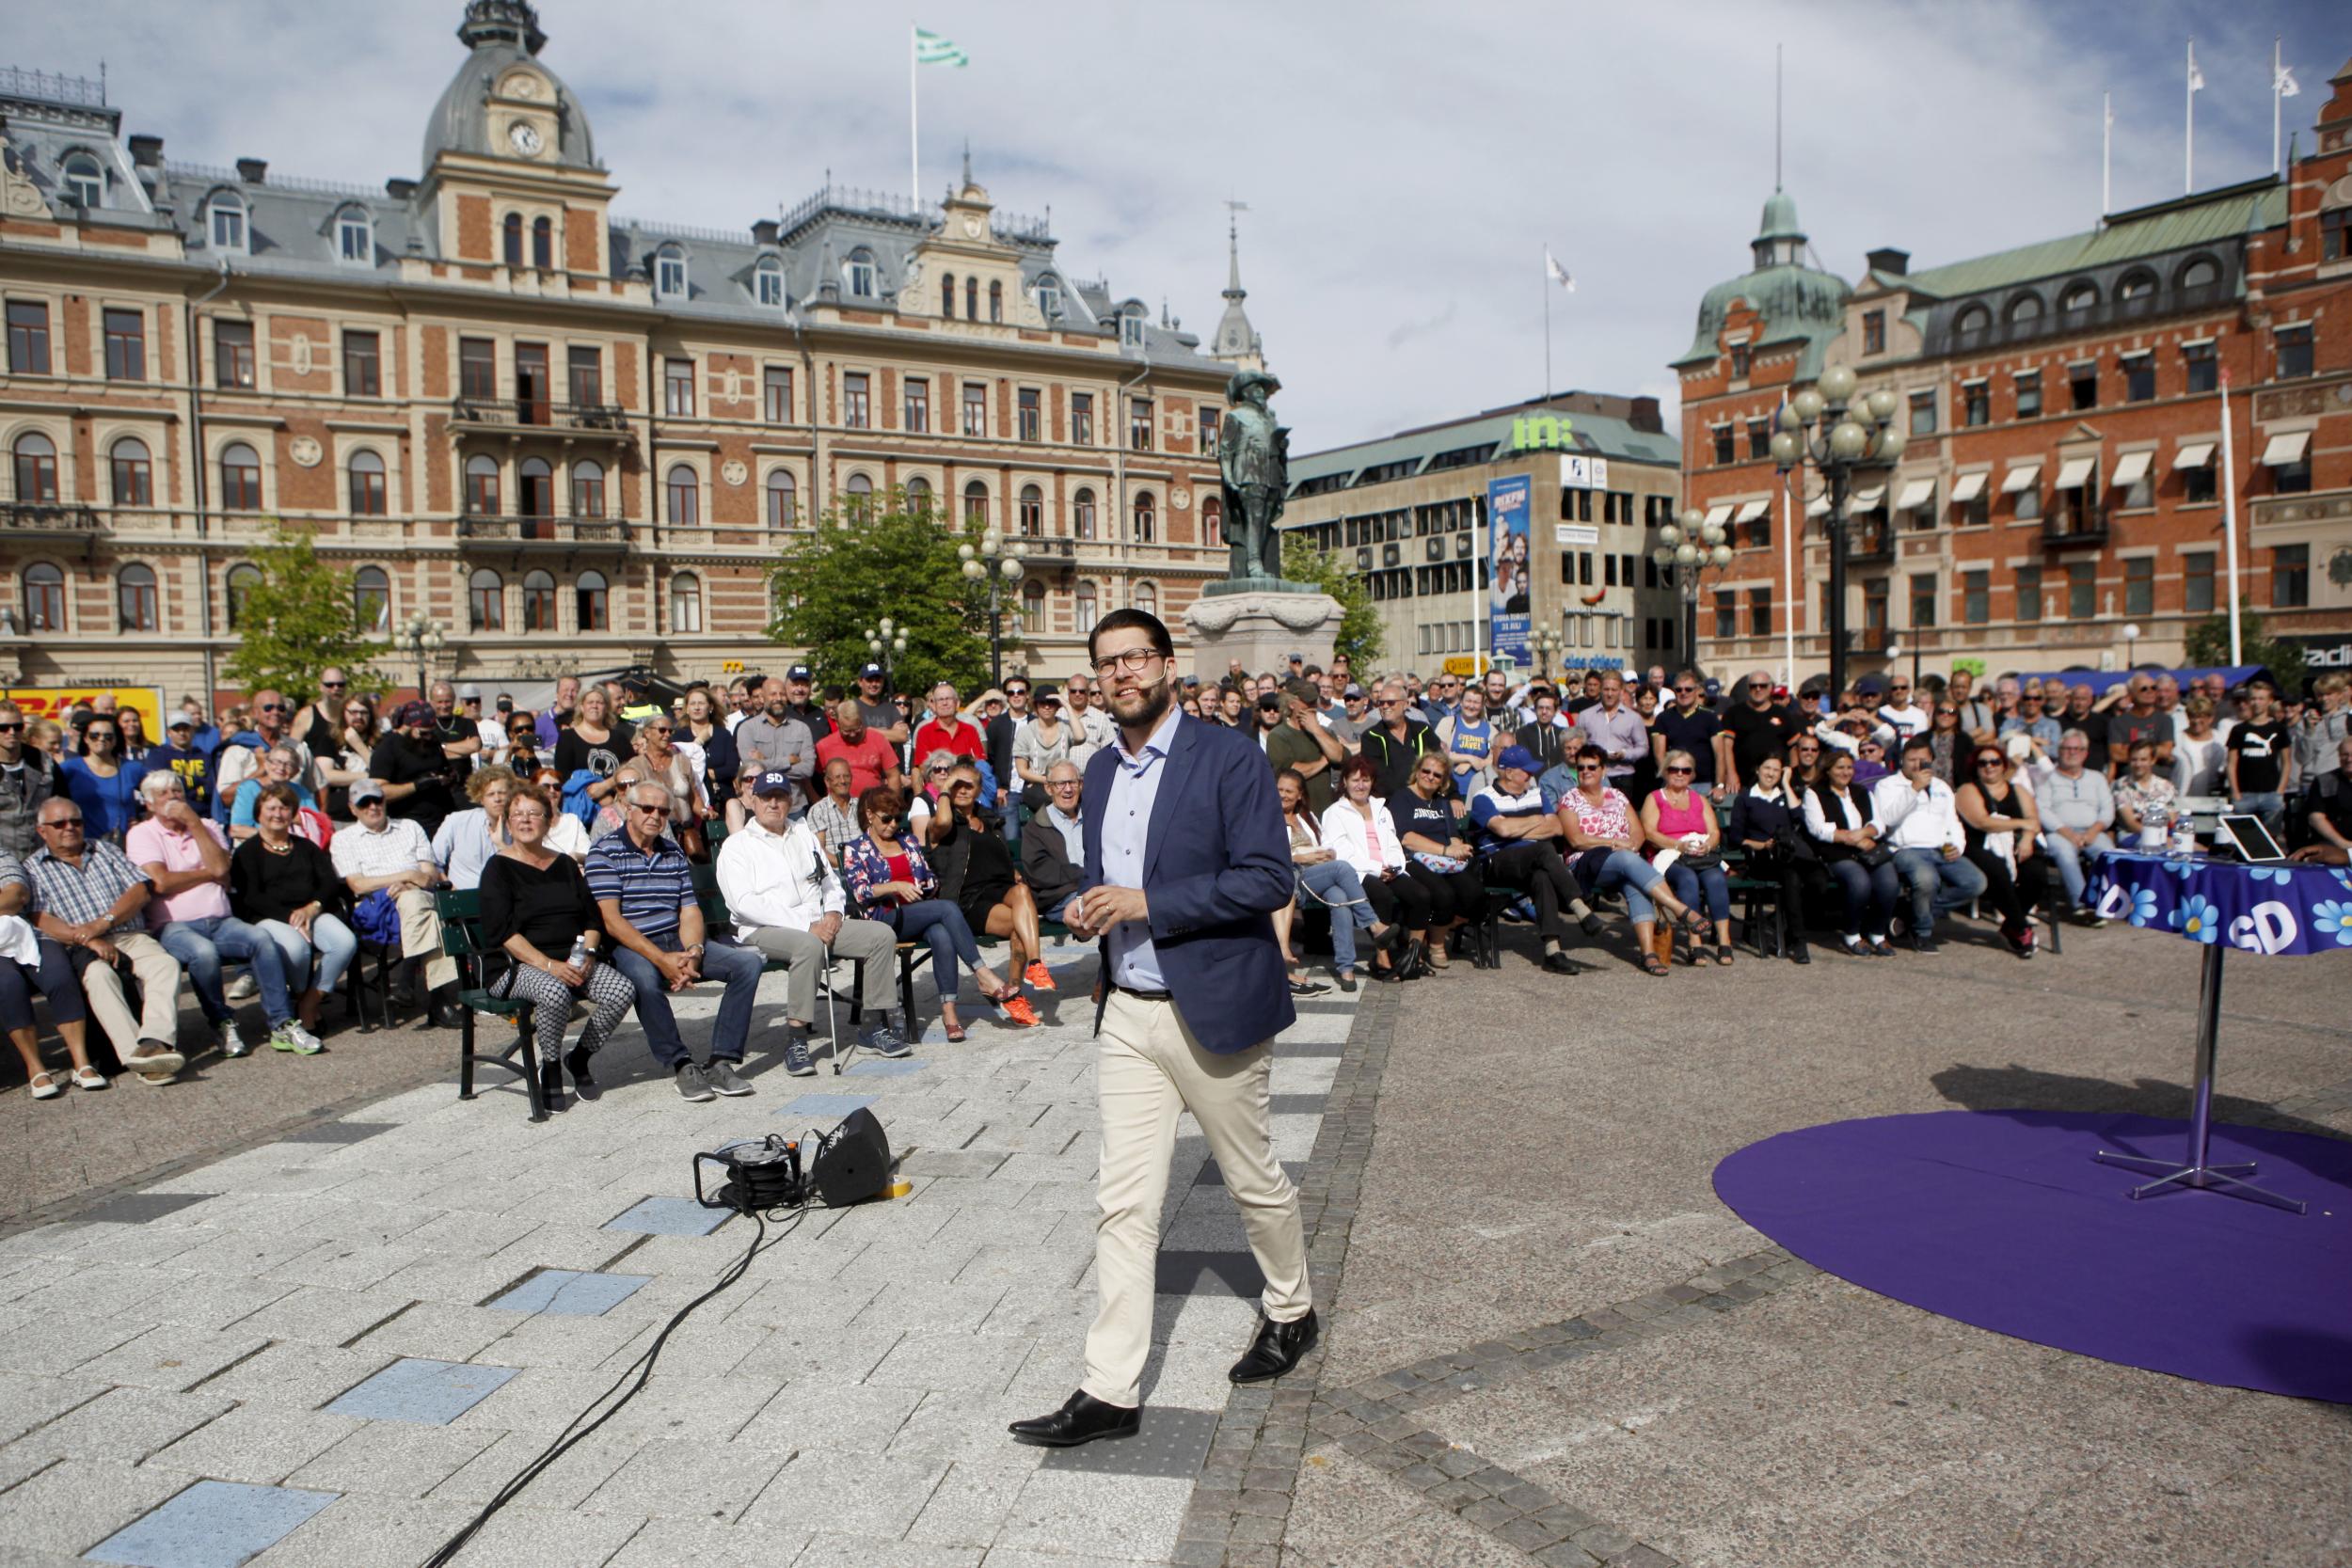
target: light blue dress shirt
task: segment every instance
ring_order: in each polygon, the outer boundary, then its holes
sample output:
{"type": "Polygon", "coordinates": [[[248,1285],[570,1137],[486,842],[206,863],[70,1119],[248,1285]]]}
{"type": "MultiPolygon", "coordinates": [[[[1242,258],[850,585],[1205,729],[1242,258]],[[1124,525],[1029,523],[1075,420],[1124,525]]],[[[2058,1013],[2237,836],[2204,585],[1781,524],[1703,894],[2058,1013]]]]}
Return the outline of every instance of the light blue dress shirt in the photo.
{"type": "MultiPolygon", "coordinates": [[[[1117,765],[1101,816],[1100,846],[1103,883],[1113,886],[1143,889],[1150,823],[1175,730],[1184,714],[1173,703],[1138,754],[1128,752],[1122,732],[1115,743],[1117,765]]],[[[1108,933],[1111,977],[1115,983],[1138,990],[1164,990],[1168,987],[1145,920],[1129,920],[1113,927],[1108,933]]]]}

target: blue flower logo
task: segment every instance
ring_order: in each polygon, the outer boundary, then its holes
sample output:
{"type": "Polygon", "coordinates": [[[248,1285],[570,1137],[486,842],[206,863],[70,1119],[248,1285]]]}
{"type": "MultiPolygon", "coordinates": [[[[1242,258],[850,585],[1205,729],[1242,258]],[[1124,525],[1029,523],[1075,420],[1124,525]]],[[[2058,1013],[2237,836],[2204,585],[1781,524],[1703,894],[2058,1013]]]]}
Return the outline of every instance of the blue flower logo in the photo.
{"type": "Polygon", "coordinates": [[[2169,859],[2163,862],[2165,869],[2183,880],[2186,880],[2196,874],[2200,867],[2197,861],[2189,859],[2169,859]]]}
{"type": "Polygon", "coordinates": [[[2145,889],[2135,889],[2131,895],[2131,905],[2128,914],[2129,923],[2136,927],[2146,927],[2153,920],[2157,910],[2157,899],[2153,892],[2145,889]]]}
{"type": "Polygon", "coordinates": [[[2256,866],[2250,868],[2250,875],[2255,881],[2270,881],[2284,884],[2292,883],[2294,873],[2290,868],[2282,866],[2256,866]]]}
{"type": "Polygon", "coordinates": [[[2332,935],[2339,945],[2352,946],[2352,902],[2328,900],[2315,903],[2312,909],[2313,926],[2318,932],[2332,935]]]}
{"type": "Polygon", "coordinates": [[[2352,868],[2330,868],[2330,875],[2348,890],[2352,890],[2352,868]]]}
{"type": "Polygon", "coordinates": [[[2210,944],[2218,940],[2223,920],[2222,911],[2203,896],[2191,895],[2169,915],[2169,924],[2194,940],[2210,944]]]}

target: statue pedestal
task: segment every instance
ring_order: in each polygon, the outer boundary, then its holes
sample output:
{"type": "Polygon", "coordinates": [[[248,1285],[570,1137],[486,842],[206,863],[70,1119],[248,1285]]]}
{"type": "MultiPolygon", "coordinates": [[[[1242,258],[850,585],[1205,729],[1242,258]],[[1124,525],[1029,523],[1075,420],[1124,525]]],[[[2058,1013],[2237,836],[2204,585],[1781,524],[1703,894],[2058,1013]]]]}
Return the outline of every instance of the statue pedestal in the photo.
{"type": "Polygon", "coordinates": [[[1184,620],[1194,652],[1193,673],[1207,687],[1225,677],[1231,662],[1237,658],[1251,674],[1268,671],[1288,674],[1287,657],[1293,652],[1302,653],[1309,663],[1327,666],[1343,612],[1337,599],[1320,591],[1258,591],[1232,583],[1218,583],[1185,611],[1184,620]]]}

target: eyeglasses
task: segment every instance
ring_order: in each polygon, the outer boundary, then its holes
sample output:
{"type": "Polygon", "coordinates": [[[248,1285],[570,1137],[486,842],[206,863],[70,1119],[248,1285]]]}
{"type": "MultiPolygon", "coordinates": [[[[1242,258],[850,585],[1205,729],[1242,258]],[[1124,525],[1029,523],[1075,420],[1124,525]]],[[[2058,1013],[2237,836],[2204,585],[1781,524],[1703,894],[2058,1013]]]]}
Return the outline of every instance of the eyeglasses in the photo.
{"type": "Polygon", "coordinates": [[[1586,762],[1581,762],[1575,766],[1578,772],[1601,770],[1603,767],[1601,763],[1586,762]]]}
{"type": "Polygon", "coordinates": [[[632,801],[628,804],[630,811],[648,814],[666,814],[669,809],[667,803],[647,803],[632,801]]]}
{"type": "Polygon", "coordinates": [[[1074,780],[1068,780],[1049,781],[1046,787],[1052,790],[1065,790],[1078,788],[1081,781],[1074,780]]]}
{"type": "Polygon", "coordinates": [[[1027,695],[1029,689],[1025,687],[1009,687],[1004,689],[1007,697],[1014,697],[1027,695]]]}
{"type": "Polygon", "coordinates": [[[77,816],[72,817],[53,819],[42,821],[39,825],[43,828],[78,831],[82,828],[84,819],[77,816]]]}
{"type": "Polygon", "coordinates": [[[1094,660],[1091,666],[1097,678],[1108,680],[1118,673],[1139,674],[1162,657],[1155,648],[1144,647],[1126,650],[1121,653],[1094,660]]]}
{"type": "Polygon", "coordinates": [[[1674,688],[1678,695],[1688,695],[1696,694],[1700,689],[1697,686],[1684,685],[1674,688]]]}
{"type": "Polygon", "coordinates": [[[119,732],[111,728],[103,729],[92,728],[85,731],[86,738],[91,740],[110,740],[118,738],[119,732]]]}
{"type": "Polygon", "coordinates": [[[1670,765],[1665,771],[1669,776],[1677,775],[1694,775],[1694,768],[1687,766],[1670,765]]]}

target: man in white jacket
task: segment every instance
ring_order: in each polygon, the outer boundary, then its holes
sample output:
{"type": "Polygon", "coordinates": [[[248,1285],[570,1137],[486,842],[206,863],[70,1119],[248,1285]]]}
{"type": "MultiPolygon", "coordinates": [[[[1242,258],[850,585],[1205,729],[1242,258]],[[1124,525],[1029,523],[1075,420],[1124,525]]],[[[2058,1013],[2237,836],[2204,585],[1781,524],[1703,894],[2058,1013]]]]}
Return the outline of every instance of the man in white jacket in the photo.
{"type": "Polygon", "coordinates": [[[717,861],[718,882],[736,924],[737,940],[787,965],[787,987],[785,1054],[787,1070],[797,1077],[815,1073],[808,1044],[815,1018],[818,974],[838,956],[859,965],[859,1007],[872,1020],[859,1030],[860,1044],[883,1055],[905,1056],[912,1047],[889,1021],[895,932],[881,922],[848,919],[846,891],[810,828],[790,818],[799,787],[790,774],[779,768],[762,772],[754,786],[754,822],[723,841],[717,861]]]}
{"type": "Polygon", "coordinates": [[[1968,904],[1986,891],[1985,874],[1963,855],[1965,840],[1951,787],[1932,775],[1932,744],[1924,736],[1915,736],[1902,746],[1899,773],[1878,781],[1872,791],[1872,816],[1882,828],[1881,843],[1889,848],[1911,906],[1913,945],[1924,955],[1937,951],[1933,931],[1935,916],[1968,904]]]}

